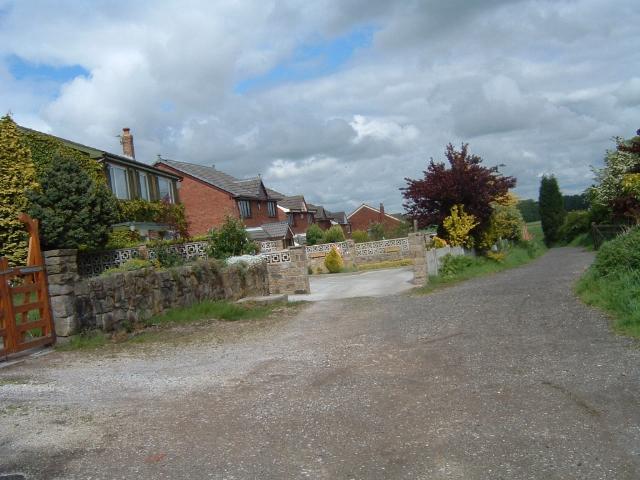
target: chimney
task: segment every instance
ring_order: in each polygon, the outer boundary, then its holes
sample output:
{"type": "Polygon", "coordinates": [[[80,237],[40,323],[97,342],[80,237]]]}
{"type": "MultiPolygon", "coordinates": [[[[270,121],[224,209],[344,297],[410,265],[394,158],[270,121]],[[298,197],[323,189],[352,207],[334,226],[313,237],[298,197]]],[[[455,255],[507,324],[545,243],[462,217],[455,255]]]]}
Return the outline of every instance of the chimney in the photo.
{"type": "Polygon", "coordinates": [[[133,137],[130,132],[130,128],[125,127],[122,132],[121,141],[122,146],[123,150],[123,155],[131,158],[135,160],[135,153],[134,148],[133,137]]]}
{"type": "Polygon", "coordinates": [[[383,203],[380,203],[379,212],[379,223],[382,223],[385,215],[385,212],[383,203]]]}

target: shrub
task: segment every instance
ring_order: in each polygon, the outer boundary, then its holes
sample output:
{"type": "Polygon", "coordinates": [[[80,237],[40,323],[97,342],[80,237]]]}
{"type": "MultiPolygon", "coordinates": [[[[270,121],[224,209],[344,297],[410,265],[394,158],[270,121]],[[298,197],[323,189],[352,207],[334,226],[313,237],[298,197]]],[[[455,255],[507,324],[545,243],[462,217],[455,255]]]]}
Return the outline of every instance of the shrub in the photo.
{"type": "Polygon", "coordinates": [[[341,242],[345,241],[345,237],[342,228],[338,225],[334,225],[326,231],[324,233],[323,239],[323,243],[334,243],[341,242]]]}
{"type": "Polygon", "coordinates": [[[372,241],[377,241],[385,239],[385,229],[383,224],[379,223],[374,223],[369,226],[368,235],[372,241]]]}
{"type": "Polygon", "coordinates": [[[174,204],[164,201],[147,201],[141,199],[118,201],[119,218],[120,222],[127,222],[131,221],[142,222],[151,222],[169,225],[170,229],[176,232],[183,238],[188,238],[188,227],[183,204],[174,204]]]}
{"type": "Polygon", "coordinates": [[[445,240],[441,238],[436,236],[437,237],[433,237],[432,242],[434,248],[442,248],[447,246],[448,245],[446,241],[445,240]]]}
{"type": "Polygon", "coordinates": [[[27,211],[28,199],[24,191],[37,188],[36,174],[30,151],[22,142],[16,125],[9,116],[3,116],[0,123],[0,255],[6,256],[12,265],[24,264],[27,254],[27,234],[23,224],[18,219],[19,214],[27,211]]]}
{"type": "Polygon", "coordinates": [[[29,192],[30,207],[29,212],[31,216],[40,220],[41,224],[40,232],[43,249],[61,248],[98,249],[104,247],[111,231],[111,225],[117,221],[117,204],[115,198],[105,185],[94,182],[86,171],[72,159],[59,157],[46,168],[40,182],[42,190],[29,192]]]}
{"type": "Polygon", "coordinates": [[[324,235],[324,231],[316,224],[311,224],[306,232],[306,245],[315,245],[322,242],[322,239],[324,235]]]}
{"type": "Polygon", "coordinates": [[[570,242],[581,234],[589,233],[591,228],[590,217],[589,211],[583,210],[581,211],[573,211],[568,213],[562,226],[559,231],[559,238],[565,242],[570,242]]]}
{"type": "Polygon", "coordinates": [[[474,258],[466,256],[455,256],[450,254],[446,254],[442,259],[442,264],[439,269],[439,275],[445,277],[449,277],[454,276],[460,273],[466,269],[474,265],[475,261],[474,258]]]}
{"type": "Polygon", "coordinates": [[[412,227],[407,221],[403,221],[399,225],[392,229],[388,234],[387,238],[403,238],[408,236],[412,229],[412,227]]]}
{"type": "Polygon", "coordinates": [[[105,246],[106,250],[126,248],[136,246],[141,244],[142,242],[140,235],[136,231],[132,231],[127,229],[128,230],[119,230],[113,231],[109,233],[107,242],[105,246]]]}
{"type": "Polygon", "coordinates": [[[329,253],[325,257],[324,264],[327,269],[330,273],[339,273],[343,269],[344,265],[343,260],[340,254],[334,246],[329,253]]]}
{"type": "Polygon", "coordinates": [[[167,268],[183,265],[185,263],[181,255],[174,250],[169,244],[165,243],[158,243],[154,249],[156,253],[156,259],[160,266],[167,268]]]}
{"type": "Polygon", "coordinates": [[[490,249],[501,240],[506,240],[519,241],[522,237],[522,231],[525,224],[521,213],[516,204],[507,204],[493,203],[493,212],[490,218],[488,227],[479,235],[479,240],[477,244],[479,249],[485,251],[490,249]]]}
{"type": "Polygon", "coordinates": [[[463,205],[457,204],[452,207],[449,215],[443,221],[443,227],[447,233],[450,244],[454,246],[463,246],[468,247],[472,246],[472,239],[470,235],[471,230],[477,226],[478,224],[474,216],[465,212],[463,205]]]}
{"type": "Polygon", "coordinates": [[[621,235],[610,241],[604,243],[597,253],[593,266],[594,269],[599,275],[603,276],[626,270],[640,270],[640,227],[636,227],[625,234],[621,235]]]}
{"type": "Polygon", "coordinates": [[[257,245],[249,240],[244,225],[241,220],[235,218],[230,216],[226,216],[223,225],[218,229],[212,229],[209,233],[209,256],[214,258],[223,259],[233,256],[245,254],[254,254],[257,250],[257,245]]]}
{"type": "Polygon", "coordinates": [[[506,253],[503,251],[494,252],[492,251],[488,251],[490,252],[486,252],[485,256],[489,259],[498,263],[503,263],[506,258],[506,253]]]}
{"type": "Polygon", "coordinates": [[[352,232],[352,238],[355,243],[364,243],[369,241],[369,237],[367,232],[362,230],[356,230],[352,232]]]}
{"type": "Polygon", "coordinates": [[[118,267],[110,268],[104,271],[101,275],[109,275],[117,273],[139,270],[145,268],[155,267],[159,266],[157,262],[152,261],[138,258],[134,258],[127,261],[118,267]]]}

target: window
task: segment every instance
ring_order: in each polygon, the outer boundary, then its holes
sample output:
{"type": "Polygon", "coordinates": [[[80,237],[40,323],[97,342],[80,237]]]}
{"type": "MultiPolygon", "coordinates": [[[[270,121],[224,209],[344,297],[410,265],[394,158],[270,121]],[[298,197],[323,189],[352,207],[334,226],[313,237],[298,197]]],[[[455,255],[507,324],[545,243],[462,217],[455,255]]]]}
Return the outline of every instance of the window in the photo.
{"type": "Polygon", "coordinates": [[[268,201],[267,203],[268,211],[268,216],[271,217],[276,217],[276,202],[272,201],[268,201]]]}
{"type": "Polygon", "coordinates": [[[126,169],[124,168],[112,165],[109,165],[109,172],[111,184],[111,188],[114,195],[119,199],[128,200],[129,198],[129,192],[126,169]]]}
{"type": "Polygon", "coordinates": [[[144,172],[139,172],[138,175],[139,175],[140,193],[140,197],[141,199],[149,201],[150,200],[149,189],[149,180],[148,175],[144,172]]]}
{"type": "Polygon", "coordinates": [[[251,208],[250,201],[246,200],[240,200],[238,201],[238,205],[240,212],[240,214],[242,218],[250,218],[251,216],[251,208]]]}
{"type": "Polygon", "coordinates": [[[288,221],[288,225],[291,226],[295,226],[295,217],[293,213],[289,213],[287,217],[288,221]]]}
{"type": "Polygon", "coordinates": [[[169,203],[174,203],[173,192],[171,186],[171,181],[166,178],[162,177],[158,177],[159,196],[161,201],[165,201],[169,203]]]}

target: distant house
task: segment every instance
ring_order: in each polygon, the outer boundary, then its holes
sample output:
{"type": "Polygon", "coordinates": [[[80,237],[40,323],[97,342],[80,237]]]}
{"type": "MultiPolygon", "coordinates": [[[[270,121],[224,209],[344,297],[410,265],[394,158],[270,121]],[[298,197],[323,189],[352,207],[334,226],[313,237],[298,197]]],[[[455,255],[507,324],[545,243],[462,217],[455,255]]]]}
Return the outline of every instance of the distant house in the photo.
{"type": "Polygon", "coordinates": [[[249,227],[246,229],[248,237],[252,240],[258,243],[265,241],[274,241],[278,242],[278,249],[284,249],[294,245],[294,241],[293,240],[294,234],[287,221],[283,221],[263,224],[258,227],[249,227]]]}
{"type": "Polygon", "coordinates": [[[260,177],[245,179],[239,179],[218,170],[213,166],[205,166],[191,163],[159,158],[154,167],[180,177],[180,198],[185,207],[186,216],[189,223],[189,233],[193,236],[207,233],[211,228],[221,225],[227,215],[240,219],[248,227],[257,227],[267,223],[272,223],[278,220],[277,202],[281,198],[274,192],[266,189],[260,177]]]}
{"type": "Polygon", "coordinates": [[[387,229],[394,229],[401,225],[403,221],[393,216],[385,213],[383,204],[381,202],[379,210],[364,203],[348,216],[349,221],[353,230],[357,230],[368,231],[372,224],[379,223],[383,225],[387,229]]]}
{"type": "Polygon", "coordinates": [[[287,221],[294,234],[304,234],[310,225],[315,223],[315,212],[306,202],[304,196],[300,195],[290,196],[285,196],[274,190],[266,189],[276,195],[282,198],[277,202],[279,213],[279,217],[287,221]]]}
{"type": "Polygon", "coordinates": [[[350,236],[352,230],[352,226],[349,219],[344,211],[336,212],[330,212],[325,210],[325,213],[329,219],[332,226],[337,225],[341,227],[343,231],[346,236],[350,236]]]}

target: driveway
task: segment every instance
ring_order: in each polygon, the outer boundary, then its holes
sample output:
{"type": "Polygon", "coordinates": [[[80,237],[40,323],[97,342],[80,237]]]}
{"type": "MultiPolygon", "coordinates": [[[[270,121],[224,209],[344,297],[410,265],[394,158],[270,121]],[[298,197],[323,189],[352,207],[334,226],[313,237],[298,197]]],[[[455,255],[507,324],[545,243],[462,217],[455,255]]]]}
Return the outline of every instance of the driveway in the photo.
{"type": "Polygon", "coordinates": [[[413,282],[414,274],[412,268],[397,268],[393,269],[376,270],[351,273],[314,275],[310,276],[310,294],[304,295],[289,295],[290,300],[319,301],[363,297],[376,297],[397,294],[415,288],[413,282]]]}
{"type": "Polygon", "coordinates": [[[571,286],[593,257],[576,249],[555,249],[528,266],[443,289],[426,296],[399,295],[314,302],[294,317],[223,344],[207,341],[150,348],[136,346],[111,355],[55,353],[0,370],[0,473],[23,471],[28,478],[253,479],[640,479],[640,350],[636,342],[611,334],[605,317],[575,300],[571,286]]]}

